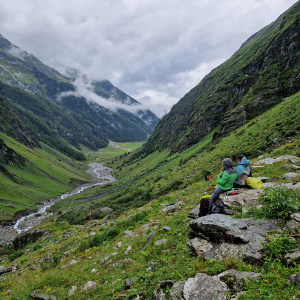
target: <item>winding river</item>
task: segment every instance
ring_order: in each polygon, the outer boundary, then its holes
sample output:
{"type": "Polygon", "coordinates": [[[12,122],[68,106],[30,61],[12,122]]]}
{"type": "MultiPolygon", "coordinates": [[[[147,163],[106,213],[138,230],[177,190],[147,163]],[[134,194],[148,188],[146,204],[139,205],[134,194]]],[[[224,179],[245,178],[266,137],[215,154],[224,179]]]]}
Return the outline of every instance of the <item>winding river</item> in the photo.
{"type": "Polygon", "coordinates": [[[112,169],[107,167],[100,163],[96,163],[89,164],[89,168],[86,172],[92,175],[94,182],[81,185],[73,190],[58,197],[46,200],[42,205],[37,206],[37,212],[32,213],[17,220],[15,224],[10,226],[0,226],[0,245],[6,244],[10,242],[14,239],[16,235],[29,230],[33,227],[42,223],[45,218],[51,216],[52,213],[47,210],[57,202],[65,199],[69,197],[74,195],[79,194],[86,189],[91,187],[108,184],[118,180],[111,175],[112,169]]]}

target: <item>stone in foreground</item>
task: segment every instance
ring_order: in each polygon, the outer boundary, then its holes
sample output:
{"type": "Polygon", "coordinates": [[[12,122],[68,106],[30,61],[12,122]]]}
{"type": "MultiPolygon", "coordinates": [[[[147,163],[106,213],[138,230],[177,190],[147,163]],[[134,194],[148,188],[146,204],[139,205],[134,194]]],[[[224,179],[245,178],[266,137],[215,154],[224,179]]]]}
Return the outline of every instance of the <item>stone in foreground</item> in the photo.
{"type": "Polygon", "coordinates": [[[33,299],[42,300],[57,300],[57,298],[55,296],[46,294],[41,294],[40,292],[42,291],[38,290],[33,291],[29,296],[33,299]]]}
{"type": "Polygon", "coordinates": [[[229,292],[229,288],[225,283],[220,281],[220,279],[215,276],[213,277],[203,273],[198,273],[195,278],[189,278],[185,283],[183,290],[183,299],[188,300],[209,300],[213,299],[220,300],[224,300],[228,299],[229,292]]]}

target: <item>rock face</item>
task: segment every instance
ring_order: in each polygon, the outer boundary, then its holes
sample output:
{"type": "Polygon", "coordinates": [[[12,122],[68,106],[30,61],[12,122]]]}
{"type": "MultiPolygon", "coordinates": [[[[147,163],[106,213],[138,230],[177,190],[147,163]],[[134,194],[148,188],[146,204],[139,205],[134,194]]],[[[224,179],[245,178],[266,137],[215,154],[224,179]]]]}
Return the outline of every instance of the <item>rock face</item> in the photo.
{"type": "Polygon", "coordinates": [[[190,278],[185,282],[183,290],[183,299],[188,300],[209,300],[211,299],[226,300],[229,292],[228,286],[223,282],[221,282],[219,278],[215,277],[208,276],[207,274],[202,273],[198,273],[195,278],[190,278]]]}
{"type": "Polygon", "coordinates": [[[262,252],[263,248],[262,243],[266,241],[265,238],[269,232],[273,232],[277,230],[276,226],[269,220],[239,219],[234,219],[226,215],[218,214],[210,215],[190,221],[190,226],[192,230],[190,235],[195,237],[188,244],[189,248],[197,255],[202,256],[205,258],[216,258],[230,255],[252,260],[258,260],[262,258],[262,252]]]}
{"type": "Polygon", "coordinates": [[[244,106],[240,106],[236,111],[232,112],[231,112],[225,116],[221,123],[221,126],[219,130],[213,137],[213,139],[216,139],[224,135],[229,133],[242,126],[247,123],[247,114],[244,106]]]}
{"type": "Polygon", "coordinates": [[[27,245],[34,242],[45,233],[45,231],[37,230],[31,230],[31,231],[23,233],[16,237],[13,242],[14,248],[14,250],[18,250],[23,248],[27,245]]]}

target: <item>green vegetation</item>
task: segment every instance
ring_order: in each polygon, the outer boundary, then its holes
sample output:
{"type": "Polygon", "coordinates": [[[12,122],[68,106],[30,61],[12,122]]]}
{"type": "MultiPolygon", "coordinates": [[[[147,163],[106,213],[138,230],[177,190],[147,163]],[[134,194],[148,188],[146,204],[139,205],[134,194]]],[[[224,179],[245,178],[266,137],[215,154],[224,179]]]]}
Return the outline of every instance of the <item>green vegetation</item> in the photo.
{"type": "Polygon", "coordinates": [[[8,147],[14,150],[19,155],[24,158],[24,164],[20,165],[15,164],[8,166],[4,166],[8,174],[0,173],[1,186],[0,193],[0,220],[11,220],[14,213],[25,208],[35,209],[36,205],[43,200],[55,197],[64,193],[72,189],[71,183],[75,178],[79,182],[85,182],[90,180],[90,176],[85,172],[87,165],[71,159],[47,146],[31,149],[17,142],[13,139],[1,133],[0,137],[8,147]]]}
{"type": "MultiPolygon", "coordinates": [[[[275,157],[287,154],[300,156],[299,148],[300,118],[300,92],[281,102],[283,98],[299,90],[298,85],[292,82],[291,72],[297,74],[299,54],[287,51],[292,60],[285,71],[280,64],[285,60],[278,55],[263,61],[265,65],[257,71],[258,62],[266,56],[266,51],[285,52],[279,46],[287,33],[298,31],[299,2],[289,12],[289,19],[285,13],[278,20],[249,39],[233,57],[211,73],[181,101],[160,124],[149,141],[131,153],[114,146],[133,149],[135,145],[115,144],[98,152],[92,147],[77,140],[77,146],[82,147],[88,162],[105,161],[105,165],[114,168],[113,174],[119,181],[103,186],[96,186],[57,203],[51,208],[53,215],[37,228],[46,231],[43,237],[19,251],[13,252],[11,245],[0,248],[1,263],[7,267],[18,266],[17,271],[4,274],[4,280],[0,280],[0,297],[7,300],[27,300],[32,290],[41,289],[43,293],[54,295],[59,299],[65,299],[72,286],[79,287],[72,298],[80,299],[132,299],[137,295],[144,300],[153,299],[153,292],[163,280],[182,281],[195,276],[200,271],[213,276],[233,268],[239,271],[258,272],[262,276],[254,281],[245,280],[245,294],[238,299],[300,299],[300,287],[287,281],[290,275],[300,273],[300,264],[289,262],[285,256],[289,251],[300,247],[300,228],[285,222],[293,212],[300,211],[299,193],[281,188],[266,189],[259,199],[262,207],[249,209],[246,215],[234,210],[236,217],[273,218],[272,231],[258,247],[265,250],[261,259],[243,261],[233,256],[223,260],[195,258],[186,245],[190,238],[188,212],[198,204],[202,194],[212,192],[224,158],[228,157],[234,160],[237,154],[244,154],[254,162],[261,155],[275,157]],[[228,112],[235,113],[238,120],[241,106],[246,112],[248,122],[243,125],[233,126],[224,137],[219,134],[231,121],[228,112]],[[95,281],[98,287],[85,291],[80,288],[89,281],[95,281]],[[130,288],[125,287],[125,278],[136,278],[130,288]],[[177,210],[170,213],[168,204],[177,204],[177,210]],[[188,123],[179,116],[187,115],[188,123]],[[210,175],[210,182],[205,181],[205,175],[210,175]],[[274,74],[281,74],[280,82],[274,74]]],[[[74,161],[42,143],[42,148],[31,149],[0,133],[0,139],[24,159],[23,163],[6,166],[0,178],[5,189],[0,191],[0,217],[8,219],[16,211],[25,207],[31,208],[44,197],[57,195],[68,189],[73,177],[78,181],[90,178],[85,172],[87,162],[74,161]]],[[[277,183],[287,183],[281,176],[287,171],[281,167],[287,162],[281,162],[253,171],[253,176],[267,176],[277,183]]],[[[83,109],[83,102],[72,98],[75,112],[83,109]]],[[[234,280],[229,278],[229,287],[233,288],[234,280]]],[[[163,288],[168,297],[170,290],[168,286],[163,288]]],[[[290,45],[292,41],[288,39],[284,45],[290,45]]]]}
{"type": "Polygon", "coordinates": [[[290,190],[290,189],[282,187],[277,187],[273,188],[266,188],[259,198],[258,197],[258,202],[262,204],[262,207],[259,208],[255,207],[251,208],[244,216],[253,216],[259,219],[279,219],[281,218],[288,219],[292,213],[298,212],[300,208],[300,196],[299,191],[290,190]]]}

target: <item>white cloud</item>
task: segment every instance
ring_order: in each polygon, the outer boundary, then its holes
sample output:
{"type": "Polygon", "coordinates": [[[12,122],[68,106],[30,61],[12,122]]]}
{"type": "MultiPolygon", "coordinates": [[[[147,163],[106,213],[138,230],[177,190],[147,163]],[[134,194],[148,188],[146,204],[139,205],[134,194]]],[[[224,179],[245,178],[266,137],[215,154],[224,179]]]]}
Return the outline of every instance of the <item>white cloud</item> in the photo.
{"type": "Polygon", "coordinates": [[[0,0],[0,33],[16,45],[38,57],[42,61],[62,71],[67,66],[82,70],[95,80],[108,79],[115,85],[144,104],[160,115],[166,111],[195,85],[213,68],[230,57],[248,37],[273,21],[296,1],[292,0],[213,0],[192,0],[188,1],[172,0],[107,0],[45,0],[41,1],[31,0],[0,0]]]}

